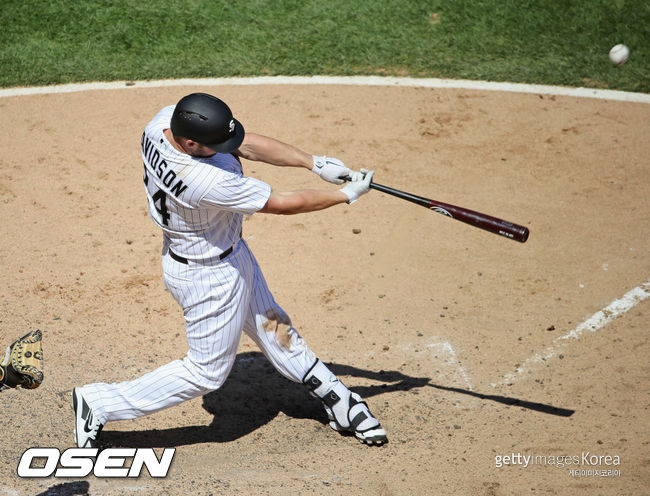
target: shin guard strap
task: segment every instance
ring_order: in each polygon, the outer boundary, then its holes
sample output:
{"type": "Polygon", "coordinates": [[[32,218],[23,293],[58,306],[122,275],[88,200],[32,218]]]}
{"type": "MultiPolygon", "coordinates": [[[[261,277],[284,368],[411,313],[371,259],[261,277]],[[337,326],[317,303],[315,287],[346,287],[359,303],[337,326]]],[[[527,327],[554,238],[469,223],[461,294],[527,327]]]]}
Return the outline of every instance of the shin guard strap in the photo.
{"type": "Polygon", "coordinates": [[[339,402],[341,398],[332,390],[327,393],[321,398],[324,404],[325,403],[329,408],[333,408],[335,404],[339,402]]]}
{"type": "Polygon", "coordinates": [[[352,430],[356,431],[358,427],[362,422],[368,418],[368,417],[364,412],[360,412],[350,421],[350,426],[352,430]]]}
{"type": "Polygon", "coordinates": [[[316,377],[312,375],[312,376],[306,379],[305,382],[306,387],[307,386],[308,390],[312,392],[316,390],[317,388],[321,386],[322,382],[316,377]]]}

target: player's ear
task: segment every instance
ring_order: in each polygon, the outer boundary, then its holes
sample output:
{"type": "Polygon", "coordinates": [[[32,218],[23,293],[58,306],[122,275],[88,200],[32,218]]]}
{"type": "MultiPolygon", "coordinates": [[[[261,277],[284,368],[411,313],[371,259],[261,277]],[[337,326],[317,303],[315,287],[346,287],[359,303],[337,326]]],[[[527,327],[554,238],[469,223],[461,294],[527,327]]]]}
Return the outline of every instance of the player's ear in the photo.
{"type": "Polygon", "coordinates": [[[196,149],[196,147],[200,146],[199,143],[191,139],[183,137],[178,137],[177,142],[181,143],[184,148],[192,149],[196,149]]]}

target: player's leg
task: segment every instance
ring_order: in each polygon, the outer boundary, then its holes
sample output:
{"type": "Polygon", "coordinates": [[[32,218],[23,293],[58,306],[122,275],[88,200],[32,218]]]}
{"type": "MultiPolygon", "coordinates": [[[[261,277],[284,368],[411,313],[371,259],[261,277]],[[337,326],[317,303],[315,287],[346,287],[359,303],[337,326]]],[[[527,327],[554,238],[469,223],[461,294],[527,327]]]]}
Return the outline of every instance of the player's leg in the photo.
{"type": "MultiPolygon", "coordinates": [[[[165,257],[163,262],[166,286],[184,310],[189,351],[184,359],[171,362],[132,381],[111,384],[103,383],[90,384],[76,389],[78,409],[81,413],[84,401],[87,408],[102,425],[108,421],[130,419],[150,414],[202,395],[219,388],[228,376],[234,362],[242,328],[249,306],[252,273],[247,259],[241,272],[234,253],[231,263],[205,267],[189,267],[165,257]]],[[[77,422],[78,426],[85,423],[80,412],[77,422]]]]}
{"type": "Polygon", "coordinates": [[[350,391],[329,369],[322,361],[317,360],[304,376],[303,381],[311,393],[322,400],[332,429],[342,432],[348,431],[353,433],[361,441],[367,444],[381,445],[388,441],[385,429],[380,424],[378,420],[372,415],[366,402],[356,393],[350,391]]]}
{"type": "Polygon", "coordinates": [[[274,299],[259,267],[253,257],[255,268],[255,283],[253,295],[250,303],[251,311],[243,330],[253,339],[276,369],[283,375],[294,382],[304,383],[312,394],[322,400],[332,428],[338,431],[352,431],[358,439],[368,444],[384,444],[387,440],[386,433],[378,421],[370,412],[368,406],[359,395],[350,391],[311,350],[293,326],[289,317],[274,299]]]}

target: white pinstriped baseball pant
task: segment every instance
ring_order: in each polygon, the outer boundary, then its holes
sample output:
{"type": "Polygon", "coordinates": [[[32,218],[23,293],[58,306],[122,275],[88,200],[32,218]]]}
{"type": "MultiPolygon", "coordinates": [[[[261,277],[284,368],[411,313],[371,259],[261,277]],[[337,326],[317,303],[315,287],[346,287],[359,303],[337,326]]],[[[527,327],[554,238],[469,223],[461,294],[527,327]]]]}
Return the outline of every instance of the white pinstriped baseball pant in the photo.
{"type": "Polygon", "coordinates": [[[300,383],[317,359],[293,327],[288,316],[276,302],[269,290],[258,264],[245,241],[241,240],[227,258],[213,264],[180,263],[165,254],[162,262],[165,284],[184,311],[189,350],[184,360],[175,360],[132,381],[117,383],[97,383],[83,386],[80,390],[100,422],[131,419],[150,414],[218,389],[225,381],[234,363],[242,331],[252,338],[277,370],[290,380],[300,383]]]}

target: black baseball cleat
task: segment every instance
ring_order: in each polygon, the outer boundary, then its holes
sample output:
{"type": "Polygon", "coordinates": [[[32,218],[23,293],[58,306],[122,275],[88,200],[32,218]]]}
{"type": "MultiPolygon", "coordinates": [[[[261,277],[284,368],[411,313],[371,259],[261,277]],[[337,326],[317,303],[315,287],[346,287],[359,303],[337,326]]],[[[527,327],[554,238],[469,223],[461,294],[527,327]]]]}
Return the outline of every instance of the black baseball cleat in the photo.
{"type": "Polygon", "coordinates": [[[81,393],[74,388],[72,392],[73,405],[73,409],[75,413],[75,427],[74,431],[77,447],[82,448],[99,448],[99,436],[102,430],[103,426],[96,417],[91,409],[83,397],[81,393]]]}

